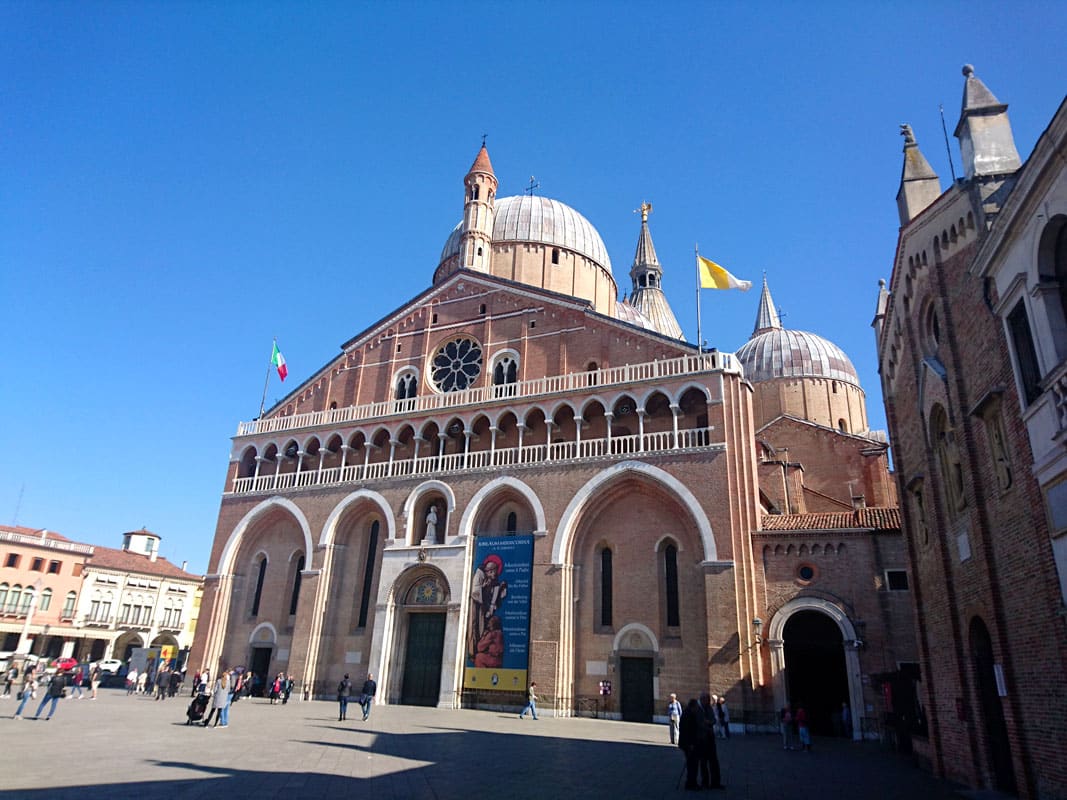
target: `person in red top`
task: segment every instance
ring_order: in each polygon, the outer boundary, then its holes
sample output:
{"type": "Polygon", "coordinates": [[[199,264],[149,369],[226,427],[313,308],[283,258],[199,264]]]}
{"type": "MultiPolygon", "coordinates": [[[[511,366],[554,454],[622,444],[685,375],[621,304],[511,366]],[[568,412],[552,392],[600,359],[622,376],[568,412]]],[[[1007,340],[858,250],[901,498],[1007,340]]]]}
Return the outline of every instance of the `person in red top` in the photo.
{"type": "Polygon", "coordinates": [[[803,707],[798,707],[795,714],[795,720],[802,751],[811,751],[811,741],[806,712],[803,707]]]}

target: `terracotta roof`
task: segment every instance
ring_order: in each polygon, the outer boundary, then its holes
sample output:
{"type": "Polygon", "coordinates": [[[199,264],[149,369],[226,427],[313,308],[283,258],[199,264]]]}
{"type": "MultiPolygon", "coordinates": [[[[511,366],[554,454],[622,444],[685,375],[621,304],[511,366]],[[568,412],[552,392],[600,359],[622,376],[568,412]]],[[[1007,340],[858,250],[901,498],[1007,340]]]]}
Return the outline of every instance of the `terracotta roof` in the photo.
{"type": "Polygon", "coordinates": [[[870,507],[851,511],[822,513],[777,515],[763,515],[762,520],[763,530],[768,532],[813,530],[858,529],[889,530],[899,530],[901,526],[900,509],[895,507],[870,507]]]}
{"type": "Polygon", "coordinates": [[[201,576],[184,571],[161,556],[153,562],[147,554],[136,553],[124,550],[100,546],[95,546],[94,552],[88,562],[88,566],[131,572],[196,581],[200,579],[201,576]]]}
{"type": "Polygon", "coordinates": [[[483,172],[495,175],[489,157],[487,150],[484,144],[483,144],[469,172],[483,172]]]}

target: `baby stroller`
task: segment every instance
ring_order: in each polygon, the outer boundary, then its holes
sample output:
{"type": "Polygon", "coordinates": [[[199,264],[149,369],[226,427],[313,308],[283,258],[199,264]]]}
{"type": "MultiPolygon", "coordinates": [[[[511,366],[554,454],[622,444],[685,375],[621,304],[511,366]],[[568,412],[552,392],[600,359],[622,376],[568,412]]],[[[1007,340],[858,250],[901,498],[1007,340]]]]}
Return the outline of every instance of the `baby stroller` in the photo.
{"type": "Polygon", "coordinates": [[[210,699],[209,695],[201,693],[196,696],[191,702],[187,710],[187,726],[203,718],[210,699]]]}

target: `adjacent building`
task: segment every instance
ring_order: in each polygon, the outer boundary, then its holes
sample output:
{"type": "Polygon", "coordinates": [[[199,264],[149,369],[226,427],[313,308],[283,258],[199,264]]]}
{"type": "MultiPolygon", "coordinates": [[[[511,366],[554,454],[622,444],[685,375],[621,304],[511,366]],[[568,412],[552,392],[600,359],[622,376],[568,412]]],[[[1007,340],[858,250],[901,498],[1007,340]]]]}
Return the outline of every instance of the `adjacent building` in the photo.
{"type": "Polygon", "coordinates": [[[1067,372],[1067,108],[1061,106],[1025,164],[1017,153],[1006,108],[967,65],[961,113],[955,130],[965,175],[943,191],[911,128],[904,125],[904,165],[897,200],[901,226],[890,285],[881,289],[874,323],[897,480],[904,505],[910,568],[918,614],[918,643],[921,654],[921,698],[928,726],[913,742],[922,762],[941,775],[974,787],[990,787],[1027,797],[1067,798],[1067,761],[1063,757],[1067,715],[1067,518],[1065,380],[1067,372]]]}
{"type": "Polygon", "coordinates": [[[144,529],[124,534],[122,549],[79,543],[51,531],[0,525],[0,633],[3,637],[0,650],[16,653],[30,653],[50,659],[65,656],[88,662],[110,657],[126,660],[134,647],[162,647],[174,657],[191,646],[202,583],[201,576],[194,575],[158,556],[159,536],[144,529]]]}

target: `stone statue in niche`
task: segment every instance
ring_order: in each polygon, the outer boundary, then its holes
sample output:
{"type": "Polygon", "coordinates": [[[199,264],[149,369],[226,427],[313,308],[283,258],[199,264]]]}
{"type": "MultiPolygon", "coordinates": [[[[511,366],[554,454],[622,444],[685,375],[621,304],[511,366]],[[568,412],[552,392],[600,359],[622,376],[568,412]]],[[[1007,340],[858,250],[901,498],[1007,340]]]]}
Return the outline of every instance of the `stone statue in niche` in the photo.
{"type": "Polygon", "coordinates": [[[427,544],[439,544],[437,536],[436,529],[438,518],[435,504],[431,504],[429,508],[425,519],[426,527],[423,541],[427,544]]]}

